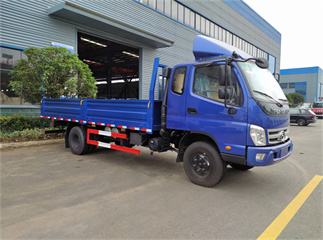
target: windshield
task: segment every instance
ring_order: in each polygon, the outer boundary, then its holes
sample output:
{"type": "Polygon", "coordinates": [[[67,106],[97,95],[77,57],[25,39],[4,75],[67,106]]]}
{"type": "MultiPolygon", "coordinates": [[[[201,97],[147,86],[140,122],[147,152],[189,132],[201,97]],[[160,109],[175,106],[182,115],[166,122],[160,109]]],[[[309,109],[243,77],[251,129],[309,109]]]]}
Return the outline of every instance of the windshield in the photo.
{"type": "Polygon", "coordinates": [[[286,97],[279,84],[268,69],[262,69],[257,66],[251,62],[238,62],[239,67],[242,72],[244,76],[249,89],[252,96],[260,100],[266,101],[270,100],[267,98],[270,98],[278,102],[278,101],[283,103],[287,101],[286,97]]]}
{"type": "Polygon", "coordinates": [[[313,108],[323,108],[323,102],[316,102],[314,103],[313,104],[313,108]]]}

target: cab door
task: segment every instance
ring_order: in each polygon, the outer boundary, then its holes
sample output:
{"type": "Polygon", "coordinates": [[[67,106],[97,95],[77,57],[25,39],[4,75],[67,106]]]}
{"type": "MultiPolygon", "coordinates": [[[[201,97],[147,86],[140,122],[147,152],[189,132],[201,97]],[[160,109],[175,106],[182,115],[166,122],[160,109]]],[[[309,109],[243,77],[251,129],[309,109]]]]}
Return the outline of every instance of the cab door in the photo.
{"type": "Polygon", "coordinates": [[[167,105],[167,110],[166,127],[167,129],[188,130],[187,126],[185,122],[186,112],[186,95],[188,91],[185,86],[187,83],[186,78],[187,80],[187,66],[177,66],[172,73],[170,85],[168,90],[167,105]]]}
{"type": "Polygon", "coordinates": [[[231,71],[231,77],[229,82],[227,85],[227,89],[231,89],[232,94],[230,96],[226,101],[228,107],[235,109],[234,113],[229,114],[229,112],[224,103],[224,99],[219,99],[219,89],[224,88],[223,84],[220,80],[220,65],[213,65],[209,66],[192,67],[189,90],[186,101],[186,124],[189,130],[205,134],[211,136],[217,143],[221,153],[231,154],[241,156],[245,156],[246,148],[247,120],[247,97],[243,90],[244,86],[239,81],[239,77],[242,82],[242,76],[235,67],[231,71]]]}

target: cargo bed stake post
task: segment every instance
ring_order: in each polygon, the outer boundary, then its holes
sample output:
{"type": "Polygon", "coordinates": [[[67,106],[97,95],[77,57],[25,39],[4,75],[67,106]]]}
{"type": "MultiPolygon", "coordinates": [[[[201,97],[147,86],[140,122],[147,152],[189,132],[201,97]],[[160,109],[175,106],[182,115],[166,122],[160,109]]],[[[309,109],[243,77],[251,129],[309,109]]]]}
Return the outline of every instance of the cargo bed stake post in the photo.
{"type": "Polygon", "coordinates": [[[156,81],[157,73],[158,72],[159,58],[155,58],[153,67],[151,81],[149,95],[149,103],[150,103],[148,107],[149,108],[148,113],[148,117],[147,121],[151,123],[148,124],[148,126],[152,126],[153,125],[153,121],[154,103],[154,93],[156,81]]]}

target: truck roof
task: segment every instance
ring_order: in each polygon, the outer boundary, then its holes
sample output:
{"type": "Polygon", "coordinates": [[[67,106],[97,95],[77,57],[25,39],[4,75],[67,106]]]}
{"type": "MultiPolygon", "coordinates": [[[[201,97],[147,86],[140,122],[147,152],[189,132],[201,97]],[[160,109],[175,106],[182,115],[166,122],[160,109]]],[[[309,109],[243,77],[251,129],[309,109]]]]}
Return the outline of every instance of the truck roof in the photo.
{"type": "Polygon", "coordinates": [[[252,58],[252,56],[241,50],[228,44],[210,37],[205,36],[201,35],[197,35],[194,40],[193,49],[193,53],[195,57],[195,60],[199,60],[204,59],[218,57],[231,57],[233,52],[236,52],[239,56],[241,58],[252,58]]]}

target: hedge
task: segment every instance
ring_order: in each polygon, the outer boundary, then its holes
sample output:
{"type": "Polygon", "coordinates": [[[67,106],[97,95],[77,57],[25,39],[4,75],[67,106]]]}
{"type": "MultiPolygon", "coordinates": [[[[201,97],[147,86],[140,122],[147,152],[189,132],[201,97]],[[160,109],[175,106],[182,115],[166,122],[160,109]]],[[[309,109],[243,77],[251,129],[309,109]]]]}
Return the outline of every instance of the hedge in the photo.
{"type": "Polygon", "coordinates": [[[44,129],[40,129],[37,128],[33,129],[26,129],[22,131],[15,131],[10,133],[8,132],[0,132],[0,143],[14,142],[29,141],[43,140],[50,139],[59,139],[64,137],[64,134],[62,133],[45,135],[44,133],[44,129]]]}
{"type": "Polygon", "coordinates": [[[48,119],[43,119],[39,117],[32,117],[23,115],[15,114],[16,115],[5,117],[0,117],[0,122],[1,132],[4,133],[12,133],[16,131],[22,131],[28,129],[34,129],[36,128],[41,129],[48,128],[50,127],[50,123],[48,119]]]}

